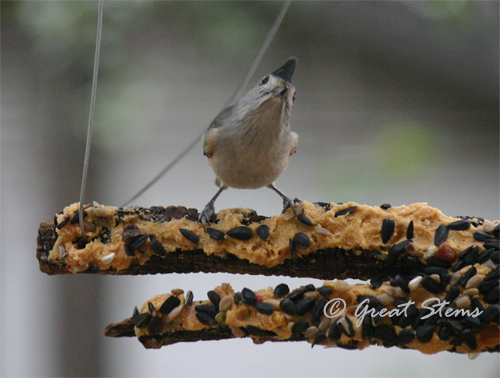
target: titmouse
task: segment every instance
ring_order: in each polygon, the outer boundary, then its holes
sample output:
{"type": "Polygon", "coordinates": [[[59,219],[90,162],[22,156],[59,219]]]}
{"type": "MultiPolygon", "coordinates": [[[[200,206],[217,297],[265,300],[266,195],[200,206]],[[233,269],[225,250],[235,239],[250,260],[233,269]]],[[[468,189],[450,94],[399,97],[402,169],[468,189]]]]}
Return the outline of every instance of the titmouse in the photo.
{"type": "Polygon", "coordinates": [[[290,118],[295,95],[295,88],[292,83],[292,78],[298,59],[291,56],[284,65],[261,79],[259,83],[243,96],[233,105],[225,109],[213,120],[204,137],[203,151],[217,178],[216,183],[221,187],[199,215],[199,221],[205,226],[215,211],[214,204],[219,195],[227,188],[246,189],[257,189],[265,186],[275,191],[283,200],[283,211],[292,206],[297,199],[292,200],[275,187],[274,182],[283,172],[288,164],[290,156],[295,153],[298,142],[298,135],[290,129],[290,118]]]}

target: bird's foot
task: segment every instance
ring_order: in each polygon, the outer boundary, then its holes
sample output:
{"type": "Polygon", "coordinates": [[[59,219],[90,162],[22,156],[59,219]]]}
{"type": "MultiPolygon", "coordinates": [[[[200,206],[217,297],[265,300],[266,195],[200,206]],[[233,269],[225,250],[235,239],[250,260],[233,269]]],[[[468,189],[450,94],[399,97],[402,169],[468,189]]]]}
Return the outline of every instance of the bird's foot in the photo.
{"type": "Polygon", "coordinates": [[[206,224],[209,224],[212,217],[215,213],[214,202],[210,201],[199,215],[198,222],[201,222],[205,231],[206,231],[206,224]]]}
{"type": "Polygon", "coordinates": [[[296,198],[292,200],[292,199],[286,196],[284,196],[283,199],[283,213],[285,213],[288,208],[292,208],[292,210],[295,214],[296,212],[295,205],[298,204],[302,203],[302,201],[300,199],[296,198]]]}

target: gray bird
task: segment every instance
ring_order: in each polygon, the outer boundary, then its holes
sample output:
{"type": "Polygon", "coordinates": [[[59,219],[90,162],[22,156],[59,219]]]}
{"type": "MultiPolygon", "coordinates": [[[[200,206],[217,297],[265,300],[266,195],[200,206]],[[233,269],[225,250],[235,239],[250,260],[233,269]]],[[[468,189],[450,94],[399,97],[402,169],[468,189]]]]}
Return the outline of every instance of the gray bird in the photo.
{"type": "Polygon", "coordinates": [[[214,204],[219,195],[227,188],[246,189],[257,189],[265,186],[275,191],[283,200],[283,211],[292,206],[298,199],[292,200],[275,187],[274,182],[284,171],[288,164],[290,156],[295,153],[298,143],[298,135],[290,129],[290,118],[295,95],[295,88],[291,82],[298,59],[291,56],[284,65],[261,79],[259,83],[243,96],[233,105],[223,110],[213,121],[205,134],[203,150],[217,178],[216,183],[220,188],[200,214],[199,220],[205,226],[210,220],[215,211],[214,204]]]}

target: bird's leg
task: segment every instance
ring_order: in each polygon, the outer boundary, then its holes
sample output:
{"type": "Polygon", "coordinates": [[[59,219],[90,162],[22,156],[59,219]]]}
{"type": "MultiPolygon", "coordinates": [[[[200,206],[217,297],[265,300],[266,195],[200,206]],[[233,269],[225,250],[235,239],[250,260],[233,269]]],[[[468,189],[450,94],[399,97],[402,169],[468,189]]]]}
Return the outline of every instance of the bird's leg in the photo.
{"type": "Polygon", "coordinates": [[[215,195],[207,204],[199,216],[198,221],[201,222],[205,230],[205,227],[208,222],[209,223],[212,216],[215,212],[214,204],[219,195],[221,194],[223,190],[227,189],[227,186],[223,185],[222,185],[215,195]]]}
{"type": "Polygon", "coordinates": [[[273,184],[268,185],[268,189],[269,188],[273,190],[282,198],[283,202],[283,214],[290,206],[294,212],[295,214],[295,209],[294,205],[295,203],[299,203],[303,202],[300,199],[296,198],[293,200],[287,196],[277,188],[276,187],[273,182],[273,184]]]}

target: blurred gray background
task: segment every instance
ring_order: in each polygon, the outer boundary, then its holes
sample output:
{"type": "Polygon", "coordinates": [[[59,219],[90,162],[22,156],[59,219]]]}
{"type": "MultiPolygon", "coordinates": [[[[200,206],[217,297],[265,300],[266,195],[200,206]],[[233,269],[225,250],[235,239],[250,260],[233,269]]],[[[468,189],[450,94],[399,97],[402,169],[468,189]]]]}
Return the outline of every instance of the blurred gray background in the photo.
{"type": "MultiPolygon", "coordinates": [[[[320,280],[200,274],[138,277],[47,276],[39,272],[35,253],[37,226],[67,205],[78,201],[88,114],[97,17],[97,1],[1,1],[1,217],[1,376],[214,376],[499,377],[498,354],[483,354],[471,362],[466,356],[447,353],[427,356],[418,352],[371,347],[361,352],[310,347],[303,343],[252,345],[250,340],[189,343],[146,351],[136,339],[107,339],[102,334],[105,325],[131,316],[133,308],[154,295],[179,287],[193,290],[196,299],[206,298],[206,292],[222,282],[230,282],[237,291],[244,286],[257,289],[285,282],[292,287],[320,280]]],[[[282,26],[251,83],[280,66],[291,54],[300,57],[294,80],[297,90],[291,128],[300,135],[298,152],[276,185],[290,196],[312,201],[358,202],[371,205],[427,202],[449,215],[476,215],[499,220],[499,3],[495,1],[458,1],[391,2],[293,2],[282,26]]],[[[215,118],[249,67],[283,3],[277,2],[106,1],[94,134],[86,201],[121,206],[215,118]]],[[[200,143],[172,172],[138,200],[134,205],[182,205],[201,209],[217,190],[200,143]]],[[[229,190],[217,201],[217,208],[250,207],[265,215],[279,214],[282,201],[269,189],[250,191],[229,190]]]]}

